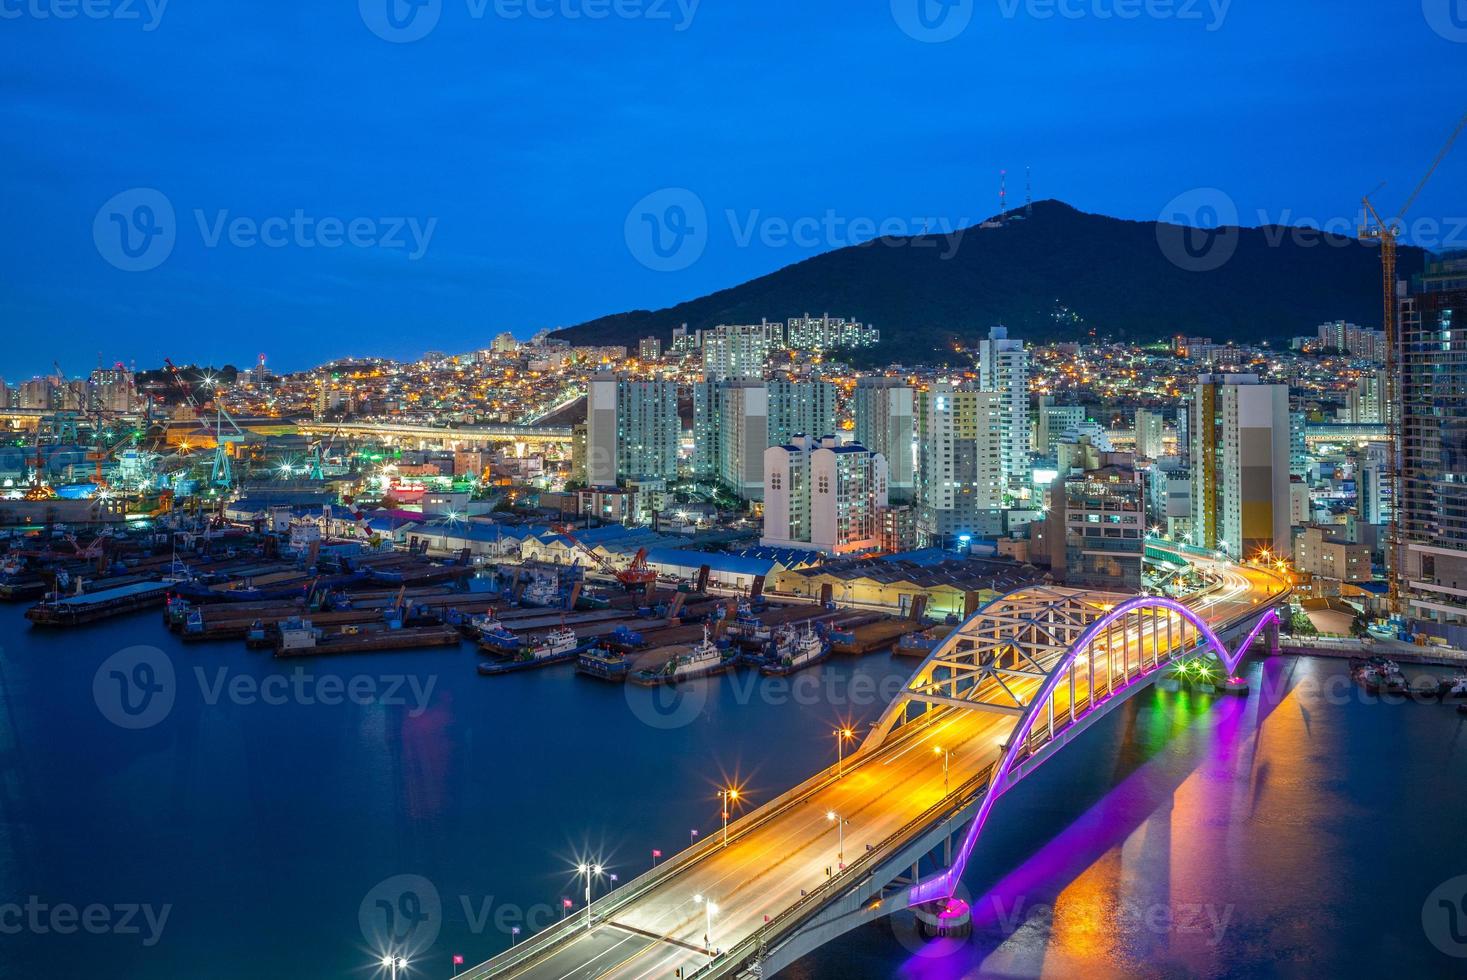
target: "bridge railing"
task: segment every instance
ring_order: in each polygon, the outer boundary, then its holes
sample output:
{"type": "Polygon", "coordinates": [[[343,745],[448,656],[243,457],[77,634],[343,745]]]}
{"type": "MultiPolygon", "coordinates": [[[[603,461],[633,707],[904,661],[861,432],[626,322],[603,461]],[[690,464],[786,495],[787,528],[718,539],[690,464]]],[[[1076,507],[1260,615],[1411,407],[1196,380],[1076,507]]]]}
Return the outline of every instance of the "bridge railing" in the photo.
{"type": "Polygon", "coordinates": [[[928,827],[957,815],[970,805],[982,793],[988,791],[996,765],[991,763],[951,794],[860,855],[843,870],[830,876],[818,887],[805,893],[796,904],[774,916],[749,936],[697,970],[692,977],[704,977],[738,968],[753,959],[781,935],[860,882],[874,867],[890,857],[888,851],[905,843],[928,827]]]}

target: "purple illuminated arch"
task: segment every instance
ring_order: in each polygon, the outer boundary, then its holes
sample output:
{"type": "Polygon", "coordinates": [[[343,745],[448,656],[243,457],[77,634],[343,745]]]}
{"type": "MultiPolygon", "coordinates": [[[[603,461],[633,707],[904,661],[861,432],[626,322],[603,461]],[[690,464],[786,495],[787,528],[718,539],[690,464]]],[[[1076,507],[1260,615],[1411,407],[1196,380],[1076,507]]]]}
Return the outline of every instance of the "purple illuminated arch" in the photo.
{"type": "Polygon", "coordinates": [[[1234,653],[1230,654],[1215,631],[1190,608],[1172,599],[1141,595],[1118,605],[1086,630],[1047,678],[1011,737],[1006,750],[952,866],[934,877],[914,885],[909,894],[909,904],[914,905],[951,899],[994,803],[1004,794],[1004,786],[1039,716],[1041,708],[1050,701],[1060,681],[1066,676],[1081,653],[1092,645],[1097,636],[1123,617],[1143,609],[1160,608],[1179,614],[1196,628],[1225,667],[1229,677],[1233,677],[1252,644],[1264,627],[1281,619],[1277,609],[1269,608],[1234,653]]]}

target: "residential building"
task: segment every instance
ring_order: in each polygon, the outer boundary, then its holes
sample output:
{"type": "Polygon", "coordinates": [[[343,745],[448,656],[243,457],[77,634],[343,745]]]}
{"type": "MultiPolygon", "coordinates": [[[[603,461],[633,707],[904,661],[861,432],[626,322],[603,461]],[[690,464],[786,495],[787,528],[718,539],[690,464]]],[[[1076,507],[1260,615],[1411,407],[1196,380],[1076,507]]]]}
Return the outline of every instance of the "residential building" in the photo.
{"type": "Polygon", "coordinates": [[[1004,497],[1002,454],[1008,403],[1004,393],[979,391],[969,386],[940,381],[918,395],[919,457],[918,522],[921,541],[928,546],[949,547],[954,545],[965,535],[971,537],[995,536],[1002,532],[1004,497]]]}
{"type": "Polygon", "coordinates": [[[662,349],[660,338],[654,337],[647,337],[640,340],[638,348],[638,356],[640,361],[657,361],[661,359],[662,349]]]}
{"type": "Polygon", "coordinates": [[[766,322],[756,325],[722,325],[703,333],[702,342],[703,367],[706,380],[713,381],[762,379],[771,348],[779,346],[778,339],[783,332],[783,324],[766,322]]]}
{"type": "Polygon", "coordinates": [[[1400,467],[1397,512],[1402,551],[1393,558],[1401,563],[1405,611],[1421,629],[1467,646],[1467,256],[1459,254],[1431,264],[1415,280],[1401,307],[1400,467]]]}
{"type": "Polygon", "coordinates": [[[1384,443],[1368,443],[1364,448],[1357,475],[1357,515],[1363,523],[1371,525],[1383,525],[1390,522],[1391,516],[1390,483],[1387,472],[1387,449],[1384,443]]]}
{"type": "Polygon", "coordinates": [[[603,372],[595,376],[589,384],[587,430],[587,485],[594,487],[615,486],[620,478],[635,477],[673,479],[677,477],[678,451],[681,435],[676,383],[666,381],[631,381],[603,372]]]}
{"type": "Polygon", "coordinates": [[[1193,543],[1205,548],[1222,550],[1234,556],[1251,557],[1263,549],[1286,556],[1290,550],[1290,432],[1288,385],[1263,385],[1255,375],[1200,375],[1191,399],[1191,458],[1193,543]]]}
{"type": "Polygon", "coordinates": [[[841,348],[853,348],[875,346],[880,340],[879,331],[875,328],[841,318],[833,318],[828,315],[817,317],[806,316],[790,319],[786,328],[783,346],[795,351],[820,351],[841,348]]]}
{"type": "Polygon", "coordinates": [[[889,481],[889,497],[895,503],[910,503],[914,501],[916,490],[916,473],[914,431],[915,390],[901,379],[878,377],[863,377],[857,381],[852,398],[855,441],[884,456],[887,461],[889,481]]]}
{"type": "Polygon", "coordinates": [[[1009,339],[1007,327],[991,327],[988,339],[979,342],[979,390],[1001,394],[1001,485],[1006,493],[1013,493],[1028,485],[1029,413],[1029,387],[1028,352],[1022,340],[1009,339]]]}
{"type": "Polygon", "coordinates": [[[1301,573],[1345,583],[1368,582],[1372,580],[1371,552],[1367,545],[1350,543],[1339,535],[1340,529],[1308,526],[1299,534],[1294,543],[1294,568],[1301,573]]]}
{"type": "Polygon", "coordinates": [[[1159,412],[1143,409],[1136,411],[1135,422],[1136,452],[1138,457],[1153,460],[1160,459],[1165,453],[1164,443],[1165,417],[1159,412]]]}
{"type": "Polygon", "coordinates": [[[1086,421],[1086,411],[1083,406],[1073,405],[1060,406],[1051,404],[1051,396],[1041,396],[1036,416],[1035,452],[1043,456],[1048,456],[1054,453],[1055,447],[1066,432],[1086,421]]]}
{"type": "Polygon", "coordinates": [[[885,458],[856,443],[841,444],[834,436],[813,437],[797,434],[790,443],[764,450],[764,546],[784,548],[806,547],[830,554],[848,554],[881,548],[879,514],[888,506],[885,458]]]}
{"type": "Polygon", "coordinates": [[[1141,589],[1146,519],[1144,497],[1139,476],[1133,467],[1109,465],[1102,468],[1057,479],[1050,489],[1050,500],[1045,537],[1050,549],[1050,569],[1056,580],[1068,585],[1103,588],[1114,591],[1133,592],[1141,589]]]}
{"type": "Polygon", "coordinates": [[[768,425],[768,445],[787,445],[796,435],[833,433],[835,429],[838,391],[832,382],[814,380],[796,381],[785,378],[776,378],[767,382],[769,418],[768,425]]]}

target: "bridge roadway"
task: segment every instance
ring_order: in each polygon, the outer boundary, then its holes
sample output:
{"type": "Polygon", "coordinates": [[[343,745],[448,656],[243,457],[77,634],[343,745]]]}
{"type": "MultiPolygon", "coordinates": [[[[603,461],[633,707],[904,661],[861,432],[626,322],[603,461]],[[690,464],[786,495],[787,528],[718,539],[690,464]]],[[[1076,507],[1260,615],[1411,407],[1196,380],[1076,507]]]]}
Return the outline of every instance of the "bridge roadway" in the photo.
{"type": "MultiPolygon", "coordinates": [[[[996,764],[1019,716],[975,710],[937,710],[896,731],[881,744],[847,759],[841,779],[833,766],[781,798],[732,824],[727,847],[713,836],[677,859],[684,866],[643,889],[631,902],[615,903],[615,894],[595,904],[609,914],[588,931],[585,926],[519,963],[505,954],[459,976],[472,980],[493,977],[563,980],[597,977],[640,978],[690,976],[711,961],[705,950],[708,914],[694,896],[703,896],[717,905],[708,945],[726,951],[753,934],[764,922],[799,902],[803,891],[821,887],[830,872],[839,873],[838,832],[826,813],[835,811],[847,824],[844,835],[845,858],[850,861],[913,825],[947,796],[942,765],[936,747],[951,752],[946,786],[955,791],[996,764]]],[[[1286,589],[1266,570],[1188,558],[1215,571],[1220,585],[1191,606],[1215,630],[1248,621],[1286,589]]],[[[1041,680],[1008,684],[1019,695],[1033,694],[1041,680]]],[[[1165,639],[1143,632],[1131,641],[1142,646],[1165,639]]],[[[1097,672],[1095,690],[1105,690],[1105,674],[1097,672]]],[[[623,887],[630,892],[638,890],[637,881],[623,887]]]]}

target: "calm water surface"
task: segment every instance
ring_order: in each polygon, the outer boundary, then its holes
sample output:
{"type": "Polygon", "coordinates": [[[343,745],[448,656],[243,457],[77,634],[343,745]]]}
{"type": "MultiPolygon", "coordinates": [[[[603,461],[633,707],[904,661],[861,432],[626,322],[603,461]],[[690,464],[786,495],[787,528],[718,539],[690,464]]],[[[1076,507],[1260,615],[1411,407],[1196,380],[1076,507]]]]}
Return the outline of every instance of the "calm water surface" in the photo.
{"type": "MultiPolygon", "coordinates": [[[[16,605],[0,611],[0,976],[368,978],[390,928],[421,946],[411,976],[450,977],[454,953],[473,963],[506,947],[517,924],[525,935],[583,893],[570,869],[582,857],[601,861],[624,882],[647,868],[655,848],[669,854],[718,826],[717,788],[733,781],[754,801],[769,799],[832,760],[835,722],[871,722],[911,664],[886,657],[834,661],[790,683],[717,678],[668,707],[557,668],[502,678],[478,678],[472,652],[392,653],[285,665],[235,644],[184,646],[151,613],[64,634],[31,632],[16,605]],[[94,928],[59,934],[69,910],[90,911],[94,928]],[[5,908],[45,907],[19,924],[5,908]]],[[[1279,659],[1251,667],[1275,695],[1217,702],[1186,693],[1144,692],[1038,771],[998,806],[965,882],[976,911],[975,936],[951,945],[917,943],[904,919],[865,928],[794,966],[794,978],[1049,976],[1467,976],[1467,941],[1428,896],[1467,868],[1467,718],[1439,705],[1364,703],[1334,661],[1279,659]]]]}

